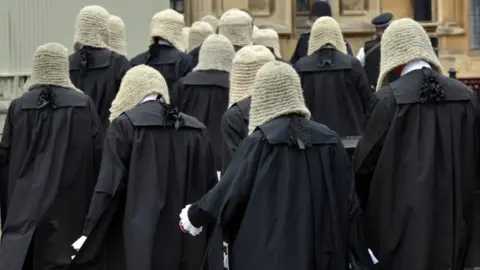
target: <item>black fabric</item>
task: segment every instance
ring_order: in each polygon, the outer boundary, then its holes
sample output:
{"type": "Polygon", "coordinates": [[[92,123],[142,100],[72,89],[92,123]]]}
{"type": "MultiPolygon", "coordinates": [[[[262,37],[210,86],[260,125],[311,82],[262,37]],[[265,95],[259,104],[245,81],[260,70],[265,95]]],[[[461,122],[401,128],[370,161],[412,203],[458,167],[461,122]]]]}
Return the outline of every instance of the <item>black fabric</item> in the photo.
{"type": "Polygon", "coordinates": [[[224,173],[229,164],[231,160],[232,155],[236,150],[238,146],[243,139],[248,136],[249,114],[250,107],[251,101],[251,96],[233,104],[226,112],[222,118],[222,125],[221,123],[223,141],[224,143],[222,153],[222,174],[224,173]]]}
{"type": "Polygon", "coordinates": [[[329,16],[330,17],[332,16],[332,12],[330,4],[326,1],[317,0],[313,2],[312,5],[310,12],[310,20],[313,22],[318,18],[325,16],[329,16]]]}
{"type": "MultiPolygon", "coordinates": [[[[262,125],[242,142],[235,153],[231,164],[218,184],[200,200],[194,204],[197,208],[208,213],[222,226],[224,237],[229,244],[229,259],[230,269],[262,270],[267,269],[287,270],[296,269],[321,269],[326,270],[349,269],[349,251],[354,264],[361,267],[356,269],[368,269],[371,264],[367,249],[363,241],[359,221],[360,208],[354,191],[354,183],[352,170],[349,159],[338,136],[325,126],[303,118],[294,116],[284,116],[262,125]]],[[[189,217],[195,224],[203,224],[206,220],[200,220],[202,216],[189,211],[189,217]]]]}
{"type": "Polygon", "coordinates": [[[83,48],[69,56],[70,70],[70,77],[73,84],[79,89],[92,98],[101,121],[104,130],[108,129],[111,104],[115,97],[119,89],[121,81],[131,65],[126,57],[106,49],[100,49],[88,47],[83,48]]]}
{"type": "Polygon", "coordinates": [[[355,57],[344,54],[332,48],[323,48],[311,55],[303,58],[294,65],[301,79],[302,86],[306,104],[312,115],[312,120],[327,126],[336,132],[340,137],[355,136],[360,135],[364,124],[365,112],[372,90],[368,84],[364,69],[359,61],[355,57]]]}
{"type": "Polygon", "coordinates": [[[9,107],[0,146],[1,174],[6,177],[2,178],[0,183],[1,207],[2,215],[6,216],[2,229],[2,242],[0,248],[0,269],[15,270],[64,269],[70,262],[74,251],[71,244],[81,236],[84,220],[94,189],[100,165],[103,134],[99,118],[92,100],[86,95],[76,90],[52,86],[40,86],[12,101],[9,107]]]}
{"type": "MultiPolygon", "coordinates": [[[[206,232],[196,237],[184,235],[178,228],[179,214],[185,205],[192,203],[200,198],[217,183],[217,178],[208,136],[205,126],[192,117],[176,112],[174,108],[159,101],[148,101],[121,115],[113,121],[107,132],[102,160],[101,170],[86,220],[84,235],[88,236],[87,240],[74,261],[76,265],[68,269],[89,270],[97,269],[128,270],[197,270],[202,268],[209,238],[214,224],[207,226],[206,232]],[[106,254],[102,254],[104,248],[106,254]]],[[[213,250],[218,251],[216,263],[222,267],[221,239],[213,250]]],[[[220,269],[209,265],[208,269],[220,269]]]]}
{"type": "Polygon", "coordinates": [[[199,59],[199,54],[201,47],[200,45],[199,47],[195,48],[191,51],[188,53],[191,57],[192,55],[192,62],[191,66],[194,67],[196,67],[198,63],[199,59]]]}
{"type": "Polygon", "coordinates": [[[206,71],[195,71],[188,74],[180,80],[175,89],[175,98],[171,100],[177,104],[180,111],[196,118],[206,126],[211,139],[215,162],[215,167],[217,171],[221,171],[221,159],[223,143],[222,139],[221,128],[222,117],[227,110],[229,99],[229,72],[214,70],[208,70],[206,71]]]}
{"type": "Polygon", "coordinates": [[[381,41],[381,36],[379,36],[375,39],[366,42],[364,46],[365,58],[365,63],[364,67],[369,83],[373,89],[376,89],[376,86],[379,75],[380,70],[380,66],[381,46],[379,46],[381,41]]]}
{"type": "MultiPolygon", "coordinates": [[[[304,57],[307,56],[308,52],[308,47],[310,35],[310,31],[306,33],[302,33],[298,39],[296,47],[292,56],[290,62],[293,65],[299,60],[304,57]]],[[[349,43],[345,42],[347,49],[347,54],[353,56],[353,52],[349,43]]]]}
{"type": "Polygon", "coordinates": [[[388,25],[390,23],[393,18],[393,14],[389,12],[387,12],[379,15],[372,19],[371,23],[376,27],[384,27],[388,25]]]}
{"type": "Polygon", "coordinates": [[[414,13],[413,15],[413,19],[417,21],[421,21],[428,22],[432,21],[432,2],[429,0],[411,0],[414,13]]]}
{"type": "Polygon", "coordinates": [[[234,47],[235,52],[238,52],[241,48],[242,50],[243,46],[235,45],[233,45],[234,47]]]}
{"type": "Polygon", "coordinates": [[[357,191],[361,204],[365,212],[368,245],[379,260],[378,269],[399,270],[442,269],[463,270],[466,256],[469,248],[473,223],[473,213],[475,181],[478,181],[476,170],[478,163],[478,133],[475,116],[475,99],[471,90],[457,81],[433,72],[429,75],[425,69],[410,72],[376,93],[372,96],[367,124],[362,138],[358,144],[355,155],[355,164],[357,191]]]}
{"type": "Polygon", "coordinates": [[[159,41],[150,47],[149,51],[144,52],[132,58],[130,62],[132,66],[135,66],[143,64],[153,67],[161,73],[167,84],[170,96],[174,96],[173,87],[180,79],[190,72],[191,72],[194,67],[194,58],[190,55],[180,51],[167,42],[159,41]]]}

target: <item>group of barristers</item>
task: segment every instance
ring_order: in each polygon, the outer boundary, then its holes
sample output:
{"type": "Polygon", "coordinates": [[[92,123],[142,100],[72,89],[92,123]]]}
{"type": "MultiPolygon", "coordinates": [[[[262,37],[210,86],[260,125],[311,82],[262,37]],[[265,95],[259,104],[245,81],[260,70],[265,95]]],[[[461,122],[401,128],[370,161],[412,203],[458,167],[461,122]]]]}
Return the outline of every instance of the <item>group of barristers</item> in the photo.
{"type": "Polygon", "coordinates": [[[127,60],[126,55],[125,28],[121,19],[99,6],[86,6],[78,14],[72,55],[59,43],[48,43],[38,47],[33,57],[32,74],[25,87],[27,93],[10,104],[0,146],[0,198],[2,230],[0,249],[0,270],[42,270],[65,269],[92,270],[182,270],[230,268],[234,270],[301,269],[459,270],[467,267],[471,255],[474,223],[474,193],[477,181],[478,135],[474,95],[468,87],[443,75],[443,70],[425,31],[416,21],[404,18],[391,22],[391,14],[383,14],[373,21],[378,30],[376,39],[366,43],[355,59],[327,2],[317,0],[312,7],[312,31],[301,36],[290,64],[282,60],[276,31],[256,28],[251,13],[237,9],[228,10],[218,19],[210,14],[186,29],[182,15],[170,9],[155,13],[150,24],[150,43],[147,51],[127,60]],[[353,158],[346,152],[344,144],[360,135],[353,158]],[[228,252],[224,253],[223,242],[228,243],[228,252]]]}

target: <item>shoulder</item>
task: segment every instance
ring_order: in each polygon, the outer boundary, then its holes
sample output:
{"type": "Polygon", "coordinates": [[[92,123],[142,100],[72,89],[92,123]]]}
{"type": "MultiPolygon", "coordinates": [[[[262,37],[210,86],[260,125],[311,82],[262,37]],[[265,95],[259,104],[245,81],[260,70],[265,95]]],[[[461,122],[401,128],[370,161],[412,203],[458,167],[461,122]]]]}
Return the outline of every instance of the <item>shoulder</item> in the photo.
{"type": "Polygon", "coordinates": [[[388,85],[384,87],[375,92],[371,95],[369,103],[370,105],[368,106],[374,106],[381,105],[387,107],[391,106],[392,104],[396,104],[395,97],[393,90],[390,86],[388,86],[388,85]]]}
{"type": "Polygon", "coordinates": [[[69,60],[70,62],[74,60],[78,57],[79,53],[78,51],[76,52],[75,52],[69,55],[69,60]]]}
{"type": "Polygon", "coordinates": [[[137,55],[130,60],[130,63],[133,65],[139,65],[144,63],[147,55],[148,55],[148,52],[144,52],[142,53],[141,53],[137,55]]]}
{"type": "Polygon", "coordinates": [[[447,85],[449,87],[458,89],[460,91],[471,92],[472,90],[466,85],[460,81],[459,80],[448,77],[442,74],[439,74],[439,78],[441,83],[447,85]]]}
{"type": "Polygon", "coordinates": [[[301,58],[295,63],[293,67],[296,69],[302,67],[306,65],[309,65],[313,63],[318,64],[317,62],[317,58],[316,54],[312,54],[312,55],[305,56],[301,58]]]}
{"type": "Polygon", "coordinates": [[[185,62],[190,62],[194,60],[194,56],[191,55],[187,53],[177,50],[178,54],[178,55],[184,63],[185,62]]]}
{"type": "Polygon", "coordinates": [[[126,58],[127,57],[123,55],[116,52],[112,51],[112,55],[111,56],[112,60],[116,63],[124,64],[128,63],[129,65],[130,61],[126,58]]]}
{"type": "Polygon", "coordinates": [[[241,112],[239,107],[238,107],[237,103],[234,103],[231,107],[227,109],[227,110],[224,114],[223,118],[227,119],[234,118],[240,116],[241,116],[241,112]]]}
{"type": "Polygon", "coordinates": [[[299,38],[299,40],[305,40],[306,38],[307,42],[310,37],[310,32],[304,32],[306,33],[302,33],[299,38]]]}
{"type": "Polygon", "coordinates": [[[192,128],[204,130],[206,129],[206,126],[201,122],[194,117],[183,113],[180,113],[180,116],[183,118],[184,122],[184,126],[186,126],[192,128]]]}
{"type": "Polygon", "coordinates": [[[378,41],[374,39],[375,40],[370,40],[366,42],[365,41],[364,48],[365,52],[369,50],[369,49],[373,47],[380,42],[378,41]]]}
{"type": "Polygon", "coordinates": [[[359,61],[357,57],[353,56],[347,55],[349,58],[350,63],[351,61],[352,69],[358,72],[363,72],[364,70],[363,66],[360,61],[359,61]]]}
{"type": "Polygon", "coordinates": [[[227,110],[222,117],[222,125],[230,126],[230,124],[234,122],[238,122],[243,121],[243,117],[240,109],[236,103],[229,108],[227,110]]]}

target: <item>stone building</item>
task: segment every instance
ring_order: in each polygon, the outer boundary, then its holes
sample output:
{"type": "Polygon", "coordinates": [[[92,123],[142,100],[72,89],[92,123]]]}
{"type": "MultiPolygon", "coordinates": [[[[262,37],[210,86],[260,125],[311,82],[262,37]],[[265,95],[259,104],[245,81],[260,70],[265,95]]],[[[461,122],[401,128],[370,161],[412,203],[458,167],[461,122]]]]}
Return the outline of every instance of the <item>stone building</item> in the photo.
{"type": "MultiPolygon", "coordinates": [[[[370,23],[371,19],[382,12],[390,12],[394,14],[394,18],[410,17],[422,22],[429,33],[438,36],[438,48],[439,56],[446,71],[450,68],[456,68],[458,77],[473,77],[480,76],[480,0],[337,0],[328,0],[332,7],[334,16],[340,23],[346,38],[351,44],[356,53],[364,42],[372,37],[374,33],[374,28],[370,23]]],[[[307,21],[309,10],[312,0],[171,0],[171,6],[180,9],[184,14],[188,24],[207,14],[219,15],[224,11],[232,7],[249,9],[253,13],[257,26],[266,26],[274,28],[280,33],[282,41],[282,55],[286,58],[290,57],[296,43],[296,38],[302,32],[310,30],[307,21]]]]}

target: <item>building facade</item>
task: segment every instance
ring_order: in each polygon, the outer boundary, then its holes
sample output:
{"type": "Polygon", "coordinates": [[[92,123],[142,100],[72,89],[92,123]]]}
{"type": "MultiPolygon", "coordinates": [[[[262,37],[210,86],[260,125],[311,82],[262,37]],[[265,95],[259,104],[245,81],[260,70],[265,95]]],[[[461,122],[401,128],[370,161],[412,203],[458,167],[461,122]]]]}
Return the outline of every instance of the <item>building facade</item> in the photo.
{"type": "MultiPolygon", "coordinates": [[[[438,53],[445,70],[456,68],[458,77],[473,77],[480,76],[480,0],[406,0],[402,1],[394,0],[328,0],[332,7],[334,16],[340,23],[346,39],[350,42],[355,52],[366,42],[374,36],[374,29],[370,22],[372,18],[383,12],[391,12],[395,18],[410,17],[422,22],[429,34],[438,37],[438,53]]],[[[312,0],[204,0],[200,1],[190,0],[170,0],[182,8],[188,24],[207,14],[219,15],[226,10],[233,7],[249,9],[254,15],[257,25],[271,27],[277,30],[281,36],[282,54],[286,60],[291,56],[300,33],[309,30],[308,15],[312,0]]]]}

